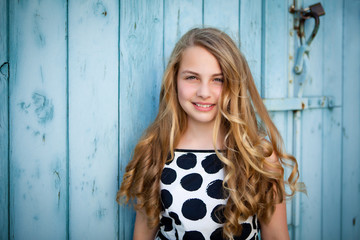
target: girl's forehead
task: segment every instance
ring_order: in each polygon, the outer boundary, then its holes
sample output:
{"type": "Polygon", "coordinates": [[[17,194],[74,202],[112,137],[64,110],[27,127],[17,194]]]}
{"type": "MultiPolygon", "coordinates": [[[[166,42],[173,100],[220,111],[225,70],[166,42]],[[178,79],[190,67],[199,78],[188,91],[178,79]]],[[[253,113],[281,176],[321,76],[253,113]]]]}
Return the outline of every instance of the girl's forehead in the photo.
{"type": "Polygon", "coordinates": [[[218,61],[213,54],[203,47],[197,46],[193,46],[185,49],[182,54],[180,61],[179,67],[180,71],[185,69],[191,71],[210,71],[221,72],[220,66],[218,62],[218,61]]]}

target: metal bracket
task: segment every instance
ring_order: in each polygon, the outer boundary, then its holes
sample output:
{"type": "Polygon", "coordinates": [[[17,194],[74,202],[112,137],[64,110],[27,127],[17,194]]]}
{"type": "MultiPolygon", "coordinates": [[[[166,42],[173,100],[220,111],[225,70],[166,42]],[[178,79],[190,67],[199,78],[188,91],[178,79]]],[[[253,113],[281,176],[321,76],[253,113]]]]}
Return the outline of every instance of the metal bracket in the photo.
{"type": "Polygon", "coordinates": [[[297,98],[293,98],[263,99],[263,101],[268,111],[292,111],[299,110],[312,109],[327,108],[331,109],[335,107],[335,102],[333,97],[325,96],[320,96],[322,97],[317,97],[297,98]]]}

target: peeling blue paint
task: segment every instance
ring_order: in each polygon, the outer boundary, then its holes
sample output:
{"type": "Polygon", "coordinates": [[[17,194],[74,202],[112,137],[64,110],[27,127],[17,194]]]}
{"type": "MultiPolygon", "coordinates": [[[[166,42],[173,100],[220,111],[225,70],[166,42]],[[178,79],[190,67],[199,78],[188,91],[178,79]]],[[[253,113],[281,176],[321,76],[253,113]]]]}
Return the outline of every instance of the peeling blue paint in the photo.
{"type": "Polygon", "coordinates": [[[93,9],[94,15],[106,17],[108,14],[107,10],[103,2],[99,1],[95,3],[94,2],[93,9]]]}
{"type": "Polygon", "coordinates": [[[21,109],[22,110],[26,113],[28,113],[28,108],[32,105],[30,104],[26,104],[25,102],[21,102],[17,105],[19,105],[21,109]]]}
{"type": "Polygon", "coordinates": [[[40,28],[40,22],[44,20],[42,16],[37,12],[35,12],[34,17],[34,33],[35,41],[39,47],[44,47],[46,44],[46,40],[45,36],[40,28]]]}
{"type": "Polygon", "coordinates": [[[102,208],[100,207],[96,212],[96,214],[97,218],[101,220],[103,217],[107,215],[107,210],[106,208],[102,208]]]}
{"type": "Polygon", "coordinates": [[[51,120],[53,119],[53,115],[54,109],[52,102],[43,95],[42,95],[38,93],[33,93],[32,97],[33,103],[36,108],[35,107],[35,112],[38,118],[38,122],[41,124],[45,124],[51,120]]]}

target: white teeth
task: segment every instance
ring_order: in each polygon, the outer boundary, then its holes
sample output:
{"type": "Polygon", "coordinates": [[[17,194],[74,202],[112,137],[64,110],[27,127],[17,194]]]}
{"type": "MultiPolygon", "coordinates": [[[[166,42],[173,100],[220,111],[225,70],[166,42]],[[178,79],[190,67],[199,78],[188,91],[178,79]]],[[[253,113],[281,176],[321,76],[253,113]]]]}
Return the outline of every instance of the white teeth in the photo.
{"type": "Polygon", "coordinates": [[[196,103],[195,104],[200,107],[208,108],[212,106],[211,104],[209,105],[204,105],[196,103]]]}

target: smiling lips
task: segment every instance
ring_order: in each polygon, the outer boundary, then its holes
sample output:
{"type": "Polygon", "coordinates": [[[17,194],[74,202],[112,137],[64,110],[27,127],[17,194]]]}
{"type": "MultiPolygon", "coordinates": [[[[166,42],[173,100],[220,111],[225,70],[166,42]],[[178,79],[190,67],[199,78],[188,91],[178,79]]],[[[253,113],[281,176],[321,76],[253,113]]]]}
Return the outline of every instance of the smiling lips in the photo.
{"type": "Polygon", "coordinates": [[[203,103],[193,103],[194,106],[197,110],[202,111],[210,111],[214,108],[215,104],[203,103]]]}

